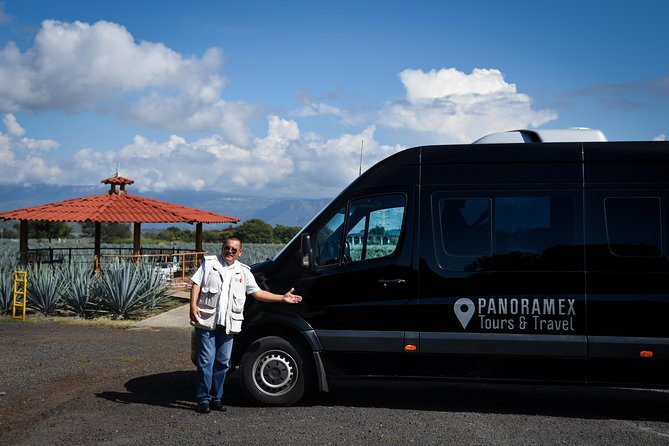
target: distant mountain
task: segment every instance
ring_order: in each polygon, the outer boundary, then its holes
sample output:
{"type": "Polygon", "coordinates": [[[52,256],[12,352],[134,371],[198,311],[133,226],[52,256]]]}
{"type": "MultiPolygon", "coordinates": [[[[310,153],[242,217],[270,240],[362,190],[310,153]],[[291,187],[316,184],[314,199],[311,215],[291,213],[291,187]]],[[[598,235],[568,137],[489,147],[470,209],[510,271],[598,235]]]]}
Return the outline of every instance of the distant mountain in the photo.
{"type": "Polygon", "coordinates": [[[2,212],[66,200],[68,199],[103,193],[107,190],[104,185],[96,186],[68,186],[46,185],[33,185],[29,186],[13,185],[0,185],[0,212],[2,212]]]}
{"type": "Polygon", "coordinates": [[[264,221],[287,226],[303,226],[307,223],[322,209],[330,202],[330,199],[309,199],[284,199],[258,210],[253,214],[253,218],[258,218],[264,221]]]}
{"type": "MultiPolygon", "coordinates": [[[[238,218],[244,221],[255,218],[260,219],[272,225],[303,226],[331,201],[328,199],[296,199],[257,197],[227,194],[214,191],[168,191],[170,192],[140,194],[147,197],[210,211],[238,218]]],[[[81,197],[106,193],[108,187],[103,185],[95,186],[65,186],[43,185],[24,186],[10,185],[0,185],[0,212],[30,207],[81,197]]],[[[217,225],[207,225],[208,229],[212,229],[217,225]]],[[[137,193],[130,188],[128,193],[137,193]]]]}

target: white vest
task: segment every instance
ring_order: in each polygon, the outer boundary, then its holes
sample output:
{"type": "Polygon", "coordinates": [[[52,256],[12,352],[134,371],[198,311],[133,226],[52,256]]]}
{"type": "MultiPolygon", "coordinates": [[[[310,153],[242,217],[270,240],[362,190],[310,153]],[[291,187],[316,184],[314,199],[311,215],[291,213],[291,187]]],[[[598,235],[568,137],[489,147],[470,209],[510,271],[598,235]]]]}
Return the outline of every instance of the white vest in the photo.
{"type": "Polygon", "coordinates": [[[224,289],[224,272],[226,267],[222,265],[216,256],[205,256],[203,278],[197,303],[201,315],[193,325],[200,328],[215,330],[221,299],[228,298],[225,319],[226,334],[240,333],[243,321],[243,311],[246,298],[246,274],[250,267],[237,261],[230,268],[232,269],[227,289],[224,289]]]}

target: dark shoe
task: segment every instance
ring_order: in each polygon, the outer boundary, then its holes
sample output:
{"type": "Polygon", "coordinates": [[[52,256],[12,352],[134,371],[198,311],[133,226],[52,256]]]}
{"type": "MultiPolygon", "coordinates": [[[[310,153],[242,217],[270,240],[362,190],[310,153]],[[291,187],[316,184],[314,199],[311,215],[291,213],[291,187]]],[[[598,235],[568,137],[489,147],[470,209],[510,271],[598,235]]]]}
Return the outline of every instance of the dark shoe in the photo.
{"type": "Polygon", "coordinates": [[[220,411],[226,411],[227,409],[225,405],[223,404],[221,400],[212,400],[210,404],[211,410],[220,411]]]}
{"type": "MultiPolygon", "coordinates": [[[[197,406],[196,411],[199,413],[209,413],[211,412],[211,408],[209,403],[205,401],[206,402],[201,402],[197,403],[197,406]]],[[[220,400],[219,403],[220,405],[220,400]]]]}

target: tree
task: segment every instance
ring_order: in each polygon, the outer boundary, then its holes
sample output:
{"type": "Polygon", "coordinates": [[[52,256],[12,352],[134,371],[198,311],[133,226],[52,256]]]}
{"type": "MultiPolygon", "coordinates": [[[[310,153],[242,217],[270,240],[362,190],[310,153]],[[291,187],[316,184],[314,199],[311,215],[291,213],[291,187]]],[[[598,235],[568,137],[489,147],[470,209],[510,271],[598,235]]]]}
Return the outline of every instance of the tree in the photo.
{"type": "Polygon", "coordinates": [[[64,222],[40,221],[29,223],[29,238],[43,239],[46,238],[50,241],[54,238],[58,238],[67,237],[71,232],[71,228],[64,222]]]}
{"type": "Polygon", "coordinates": [[[275,243],[273,227],[271,225],[259,219],[252,219],[245,222],[239,226],[232,229],[232,235],[240,239],[244,243],[275,243]]]}
{"type": "Polygon", "coordinates": [[[176,241],[181,239],[182,231],[178,228],[174,226],[171,226],[161,231],[157,234],[157,238],[161,240],[172,241],[176,241]]]}
{"type": "Polygon", "coordinates": [[[194,241],[195,237],[194,232],[190,230],[184,230],[179,228],[175,226],[171,226],[159,232],[155,237],[160,240],[162,240],[174,242],[178,241],[183,242],[190,242],[194,241]]]}
{"type": "Polygon", "coordinates": [[[95,233],[95,224],[92,222],[83,222],[81,225],[81,231],[82,237],[90,237],[90,238],[94,237],[95,233]]]}
{"type": "Polygon", "coordinates": [[[300,230],[302,228],[296,226],[290,227],[282,225],[276,224],[273,231],[276,242],[284,244],[289,242],[300,230]]]}
{"type": "Polygon", "coordinates": [[[12,239],[16,239],[20,237],[20,226],[17,222],[16,224],[12,225],[12,227],[4,227],[2,232],[2,236],[3,238],[12,239]]]}
{"type": "MultiPolygon", "coordinates": [[[[101,233],[100,235],[102,240],[109,240],[128,239],[133,235],[129,224],[119,223],[101,223],[101,233]]],[[[81,226],[82,236],[87,237],[94,237],[95,233],[95,222],[84,222],[81,226]]]]}
{"type": "Polygon", "coordinates": [[[223,241],[223,230],[204,230],[202,234],[202,239],[204,243],[218,243],[223,241]]]}
{"type": "Polygon", "coordinates": [[[102,223],[102,235],[103,239],[108,240],[128,239],[132,236],[132,232],[129,224],[119,223],[102,223]]]}
{"type": "Polygon", "coordinates": [[[383,236],[385,233],[385,227],[378,225],[374,226],[376,227],[370,229],[369,232],[370,236],[371,235],[383,236]]]}
{"type": "MultiPolygon", "coordinates": [[[[219,243],[231,236],[238,237],[244,243],[287,243],[300,231],[300,227],[292,227],[281,225],[273,226],[259,219],[251,219],[238,226],[229,225],[223,229],[202,231],[202,240],[206,243],[219,243]]],[[[195,242],[195,232],[187,229],[181,229],[175,226],[171,226],[159,231],[151,230],[146,233],[152,238],[169,242],[195,242]]],[[[130,238],[132,234],[129,225],[118,223],[102,223],[101,228],[101,236],[104,241],[125,239],[130,238]]],[[[94,237],[94,222],[82,223],[82,236],[94,237]]]]}

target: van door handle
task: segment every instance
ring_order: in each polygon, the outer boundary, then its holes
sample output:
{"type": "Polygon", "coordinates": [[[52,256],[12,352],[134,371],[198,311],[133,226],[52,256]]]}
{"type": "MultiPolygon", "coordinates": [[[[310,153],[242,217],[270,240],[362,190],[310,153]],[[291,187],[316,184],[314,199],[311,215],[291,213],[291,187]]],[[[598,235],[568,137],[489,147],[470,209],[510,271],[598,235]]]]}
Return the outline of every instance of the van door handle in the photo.
{"type": "Polygon", "coordinates": [[[407,281],[404,279],[390,279],[386,280],[382,279],[378,281],[384,289],[391,289],[397,287],[397,286],[405,283],[407,281]]]}

